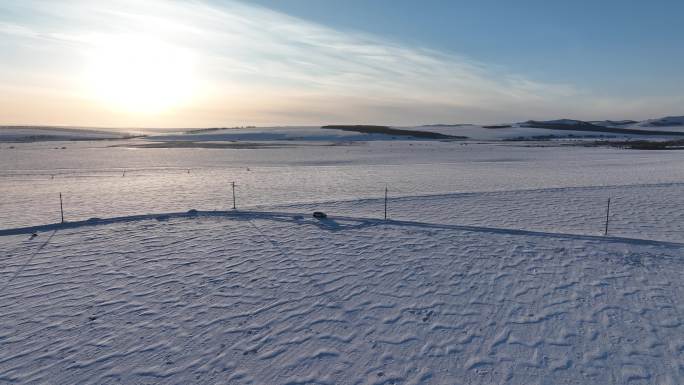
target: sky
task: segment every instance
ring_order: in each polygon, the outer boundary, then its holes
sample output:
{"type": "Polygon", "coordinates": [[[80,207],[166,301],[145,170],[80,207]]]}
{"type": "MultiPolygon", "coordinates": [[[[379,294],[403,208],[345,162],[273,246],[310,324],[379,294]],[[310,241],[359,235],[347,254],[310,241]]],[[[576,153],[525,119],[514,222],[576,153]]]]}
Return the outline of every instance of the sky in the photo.
{"type": "Polygon", "coordinates": [[[61,125],[107,127],[208,127],[246,125],[383,124],[408,125],[439,123],[495,123],[554,118],[641,120],[669,115],[684,115],[684,29],[681,25],[684,3],[679,0],[577,0],[571,1],[411,0],[187,0],[122,0],[100,1],[78,0],[1,0],[0,13],[0,125],[61,125]]]}

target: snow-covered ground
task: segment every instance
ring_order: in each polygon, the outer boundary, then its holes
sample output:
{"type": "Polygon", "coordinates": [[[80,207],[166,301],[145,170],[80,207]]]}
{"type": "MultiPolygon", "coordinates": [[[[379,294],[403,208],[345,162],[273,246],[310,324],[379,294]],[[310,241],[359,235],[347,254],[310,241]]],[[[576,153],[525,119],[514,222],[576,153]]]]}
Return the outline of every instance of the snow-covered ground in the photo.
{"type": "MultiPolygon", "coordinates": [[[[170,142],[179,141],[197,141],[201,142],[214,141],[279,141],[283,140],[290,141],[371,141],[392,139],[392,137],[384,134],[366,134],[357,132],[341,130],[340,129],[322,128],[318,126],[289,126],[287,127],[265,127],[243,128],[230,128],[207,131],[180,133],[161,134],[152,136],[148,139],[155,141],[166,141],[170,142]]],[[[411,139],[410,137],[394,137],[393,140],[406,140],[411,139]]]]}
{"type": "Polygon", "coordinates": [[[669,117],[671,118],[655,119],[642,122],[634,122],[622,124],[624,122],[602,121],[593,122],[593,124],[605,127],[642,131],[642,133],[616,133],[580,130],[580,129],[573,130],[580,123],[589,123],[567,119],[561,119],[541,122],[564,127],[563,130],[548,128],[529,127],[529,123],[525,122],[504,124],[499,126],[466,125],[424,126],[415,129],[430,131],[450,135],[461,135],[473,140],[486,140],[490,141],[501,140],[527,140],[536,138],[577,139],[593,140],[600,139],[616,139],[621,140],[630,139],[653,140],[662,140],[676,138],[681,138],[680,134],[684,132],[684,126],[680,123],[684,121],[684,117],[669,117]],[[643,133],[643,131],[655,131],[660,133],[656,134],[643,133]],[[665,135],[661,133],[671,133],[675,135],[665,135]]]}
{"type": "Polygon", "coordinates": [[[564,147],[412,141],[376,141],[358,145],[247,149],[159,149],[112,147],[101,142],[66,142],[66,150],[50,142],[0,145],[0,357],[0,383],[450,384],[678,384],[684,382],[684,284],[680,278],[684,272],[684,152],[564,147]],[[59,192],[63,192],[67,226],[42,226],[59,220],[59,192]],[[390,188],[389,222],[382,221],[384,185],[390,188]],[[237,181],[238,212],[230,209],[232,180],[237,181]],[[611,198],[609,237],[603,237],[607,198],[611,198]],[[313,210],[324,210],[331,218],[321,221],[309,217],[313,210]],[[115,219],[86,221],[92,217],[115,219]]]}
{"type": "MultiPolygon", "coordinates": [[[[529,127],[531,122],[507,123],[496,125],[459,124],[453,125],[438,124],[434,125],[400,127],[395,128],[419,131],[424,131],[459,137],[465,137],[470,140],[491,141],[547,138],[622,139],[637,139],[660,140],[679,137],[672,135],[662,135],[670,132],[681,135],[684,131],[684,117],[665,117],[665,118],[646,120],[641,122],[631,121],[595,121],[591,123],[602,127],[638,130],[640,133],[619,133],[588,131],[580,127],[590,122],[567,119],[561,119],[539,122],[554,126],[559,126],[563,129],[529,127]],[[650,130],[659,132],[652,135],[647,134],[650,130]]],[[[410,137],[395,136],[379,134],[370,134],[313,126],[286,126],[284,127],[259,127],[200,130],[151,135],[148,139],[154,141],[168,142],[187,141],[205,142],[222,141],[325,141],[329,142],[403,140],[411,140],[410,137]]],[[[600,127],[588,126],[595,130],[600,127]]]]}
{"type": "MultiPolygon", "coordinates": [[[[239,208],[249,208],[317,202],[321,208],[337,210],[334,202],[381,198],[386,184],[393,199],[446,194],[451,208],[441,214],[440,222],[477,224],[485,226],[559,230],[566,232],[593,234],[601,230],[606,199],[612,198],[615,230],[631,236],[643,233],[654,239],[684,240],[678,220],[683,214],[684,153],[680,151],[644,151],[574,147],[533,147],[487,144],[462,145],[458,142],[401,142],[373,142],[351,146],[275,148],[253,150],[221,149],[132,149],[91,142],[67,143],[67,149],[53,149],[52,144],[16,144],[14,149],[0,148],[0,197],[0,229],[51,223],[59,220],[59,193],[63,194],[65,217],[68,221],[173,211],[228,209],[232,206],[230,182],[235,181],[239,208]]],[[[399,219],[423,220],[422,213],[404,210],[399,200],[392,209],[399,219]]],[[[376,215],[382,204],[376,201],[350,215],[376,215]]]]}
{"type": "MultiPolygon", "coordinates": [[[[203,142],[226,141],[326,141],[331,142],[399,140],[416,140],[409,137],[394,136],[379,134],[365,134],[356,132],[308,126],[294,127],[281,127],[235,128],[193,133],[175,133],[151,135],[147,140],[166,142],[190,141],[203,142]]],[[[526,127],[521,124],[514,124],[510,127],[500,128],[488,128],[478,125],[396,127],[402,129],[424,131],[454,136],[466,137],[471,140],[489,141],[508,140],[518,140],[524,138],[542,138],[546,137],[600,139],[606,138],[627,139],[633,138],[657,140],[672,137],[660,135],[645,135],[621,134],[575,130],[561,130],[542,128],[526,127]]],[[[684,132],[684,126],[647,126],[652,130],[680,133],[684,132]]],[[[624,128],[643,130],[647,128],[634,124],[620,127],[624,128]]]]}
{"type": "Polygon", "coordinates": [[[52,127],[28,126],[24,127],[18,126],[0,126],[0,142],[25,142],[48,141],[83,140],[119,139],[141,134],[139,132],[119,130],[115,131],[73,127],[52,127]]]}
{"type": "MultiPolygon", "coordinates": [[[[39,126],[0,126],[0,142],[25,142],[115,139],[146,135],[149,141],[167,143],[170,147],[176,142],[323,142],[335,143],[344,142],[359,142],[396,140],[413,141],[417,139],[409,136],[365,133],[317,126],[289,126],[180,129],[148,128],[144,129],[126,128],[116,128],[100,129],[81,127],[39,126]]],[[[634,121],[614,121],[610,120],[587,122],[569,119],[560,119],[537,122],[550,125],[546,128],[530,127],[531,122],[505,123],[498,125],[459,124],[453,125],[437,124],[433,125],[398,127],[393,128],[415,131],[424,131],[481,141],[521,140],[540,139],[636,139],[661,140],[680,137],[684,130],[684,116],[672,116],[638,122],[634,121]],[[636,130],[640,133],[618,133],[587,131],[580,126],[588,123],[604,127],[636,130]],[[654,135],[649,135],[648,131],[655,131],[654,135]],[[552,126],[564,127],[557,130],[552,126]],[[676,135],[662,135],[671,132],[676,135]]],[[[589,126],[595,129],[599,127],[589,126]]]]}
{"type": "Polygon", "coordinates": [[[682,246],[678,244],[453,226],[427,222],[383,222],[359,218],[333,218],[323,222],[290,214],[264,213],[239,216],[170,217],[42,232],[34,240],[22,235],[0,237],[2,265],[0,381],[23,383],[86,383],[417,384],[532,384],[543,383],[622,384],[679,384],[684,370],[682,246]]]}

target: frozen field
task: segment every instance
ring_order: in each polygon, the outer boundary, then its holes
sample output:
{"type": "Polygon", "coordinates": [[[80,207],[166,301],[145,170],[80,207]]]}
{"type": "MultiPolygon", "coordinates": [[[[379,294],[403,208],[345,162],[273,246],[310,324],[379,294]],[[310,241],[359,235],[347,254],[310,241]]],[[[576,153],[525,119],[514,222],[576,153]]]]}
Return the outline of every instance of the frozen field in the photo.
{"type": "Polygon", "coordinates": [[[2,256],[0,381],[11,383],[102,383],[369,384],[573,384],[679,384],[684,378],[683,265],[681,244],[674,244],[401,222],[386,223],[354,218],[340,218],[322,222],[289,214],[262,213],[239,216],[168,217],[44,232],[30,241],[26,235],[0,237],[2,256]]]}
{"type": "Polygon", "coordinates": [[[684,383],[684,326],[683,322],[684,268],[684,152],[572,147],[531,147],[484,143],[381,141],[363,144],[252,149],[132,149],[101,142],[0,144],[0,383],[101,383],[376,384],[675,384],[684,383]],[[37,238],[14,228],[59,222],[59,192],[63,192],[67,221],[120,217],[109,221],[77,223],[65,228],[39,227],[37,238]],[[232,205],[229,181],[238,182],[238,212],[224,211],[232,205]],[[606,198],[612,198],[609,237],[603,237],[606,198]],[[382,222],[384,185],[390,188],[389,222],[382,222]],[[324,222],[309,217],[318,208],[332,216],[324,222]],[[191,209],[201,210],[198,215],[182,214],[191,209]]]}
{"type": "Polygon", "coordinates": [[[392,198],[391,211],[393,218],[424,221],[431,210],[429,203],[416,210],[403,206],[400,196],[429,200],[429,195],[444,194],[450,205],[438,214],[440,223],[464,224],[593,234],[602,231],[606,199],[611,196],[614,206],[612,220],[617,235],[636,236],[643,234],[650,239],[683,240],[680,221],[684,204],[684,152],[619,150],[610,148],[556,147],[531,147],[494,144],[464,144],[457,142],[370,142],[365,144],[251,149],[135,149],[111,146],[110,142],[63,142],[67,148],[58,143],[40,143],[0,145],[0,229],[59,222],[59,192],[63,193],[65,217],[68,221],[174,211],[226,209],[232,207],[230,181],[237,181],[238,206],[242,208],[267,207],[317,202],[319,207],[355,215],[374,216],[381,214],[382,202],[367,200],[381,198],[386,184],[392,198]]]}

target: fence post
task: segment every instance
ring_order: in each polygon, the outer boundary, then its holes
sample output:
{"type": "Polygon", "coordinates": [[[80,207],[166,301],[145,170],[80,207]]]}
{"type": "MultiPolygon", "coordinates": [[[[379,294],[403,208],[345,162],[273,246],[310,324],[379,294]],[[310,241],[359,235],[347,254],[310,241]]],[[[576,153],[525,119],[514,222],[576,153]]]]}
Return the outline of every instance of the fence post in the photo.
{"type": "Polygon", "coordinates": [[[233,206],[233,210],[237,209],[236,208],[235,188],[235,181],[231,182],[232,188],[233,206]]]}
{"type": "Polygon", "coordinates": [[[62,194],[60,191],[59,195],[60,201],[60,205],[61,221],[62,225],[64,222],[63,206],[62,199],[62,194]]]}
{"type": "Polygon", "coordinates": [[[608,234],[609,220],[610,208],[610,204],[611,200],[612,199],[608,198],[606,215],[605,226],[604,236],[607,236],[608,234]]]}
{"type": "Polygon", "coordinates": [[[384,220],[387,220],[387,215],[388,197],[388,188],[386,184],[384,199],[384,220]]]}

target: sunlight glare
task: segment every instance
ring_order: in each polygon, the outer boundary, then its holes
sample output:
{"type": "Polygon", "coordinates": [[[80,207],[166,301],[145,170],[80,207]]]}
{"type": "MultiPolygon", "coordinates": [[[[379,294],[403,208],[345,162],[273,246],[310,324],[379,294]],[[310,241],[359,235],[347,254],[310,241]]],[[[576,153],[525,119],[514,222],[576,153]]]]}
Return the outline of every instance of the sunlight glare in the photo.
{"type": "Polygon", "coordinates": [[[94,50],[90,61],[89,82],[95,96],[108,107],[122,110],[133,113],[153,114],[162,112],[181,105],[189,101],[194,87],[192,55],[188,51],[153,38],[138,36],[121,37],[102,39],[94,50]]]}

